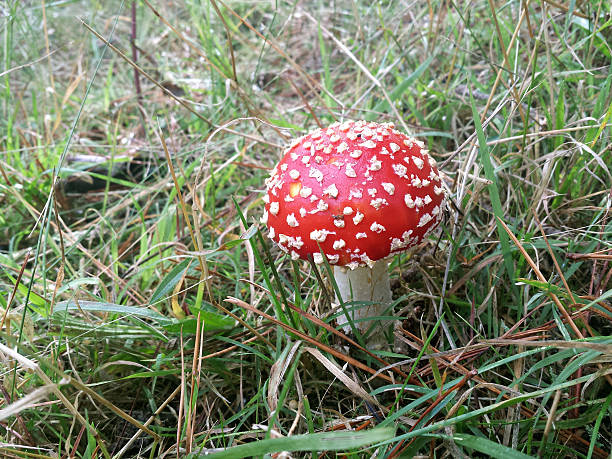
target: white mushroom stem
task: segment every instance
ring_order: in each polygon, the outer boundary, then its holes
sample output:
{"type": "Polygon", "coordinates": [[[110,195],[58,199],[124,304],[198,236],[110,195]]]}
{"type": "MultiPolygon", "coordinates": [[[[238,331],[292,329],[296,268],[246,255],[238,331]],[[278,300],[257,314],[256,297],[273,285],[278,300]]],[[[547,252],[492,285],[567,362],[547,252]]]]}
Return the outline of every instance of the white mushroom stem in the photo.
{"type": "MultiPolygon", "coordinates": [[[[337,286],[350,318],[354,321],[367,318],[388,315],[388,309],[391,304],[391,293],[388,272],[388,262],[384,259],[375,262],[372,268],[366,267],[358,267],[352,270],[347,268],[334,266],[334,275],[337,286]],[[372,302],[372,304],[349,304],[352,302],[372,302]]],[[[370,345],[381,345],[383,336],[381,323],[377,323],[368,340],[370,345]]],[[[354,323],[355,327],[362,333],[368,330],[376,321],[366,320],[354,323]]],[[[343,313],[337,320],[339,325],[343,326],[343,330],[346,334],[352,330],[348,319],[343,313]]],[[[335,302],[340,303],[337,297],[335,302]]]]}

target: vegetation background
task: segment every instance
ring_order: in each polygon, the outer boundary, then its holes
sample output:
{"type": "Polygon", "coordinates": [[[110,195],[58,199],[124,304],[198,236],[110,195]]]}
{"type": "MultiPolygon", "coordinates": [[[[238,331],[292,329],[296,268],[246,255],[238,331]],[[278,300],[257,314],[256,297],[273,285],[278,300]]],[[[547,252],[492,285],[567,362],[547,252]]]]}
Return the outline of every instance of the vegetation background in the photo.
{"type": "Polygon", "coordinates": [[[612,19],[609,1],[452,1],[237,1],[233,0],[121,1],[9,1],[0,2],[0,257],[1,357],[0,457],[173,457],[218,452],[219,457],[345,455],[355,457],[607,457],[612,447],[612,289],[611,63],[612,19]],[[439,233],[414,251],[391,260],[396,328],[388,318],[388,351],[365,352],[365,336],[349,341],[335,330],[329,307],[329,279],[307,263],[292,263],[260,236],[263,181],[290,138],[343,118],[390,121],[426,142],[444,172],[454,202],[439,233]]]}

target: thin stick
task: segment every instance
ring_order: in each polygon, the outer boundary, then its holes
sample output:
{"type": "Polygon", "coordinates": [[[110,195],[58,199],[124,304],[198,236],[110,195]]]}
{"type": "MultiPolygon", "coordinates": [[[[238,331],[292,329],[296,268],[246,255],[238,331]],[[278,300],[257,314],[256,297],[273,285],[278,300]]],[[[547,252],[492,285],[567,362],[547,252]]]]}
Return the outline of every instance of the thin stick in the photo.
{"type": "MultiPolygon", "coordinates": [[[[131,39],[132,55],[132,59],[136,64],[138,60],[138,50],[135,43],[137,34],[136,13],[136,6],[137,2],[136,0],[132,0],[131,13],[131,39]]],[[[138,102],[140,103],[142,99],[141,89],[139,77],[139,73],[137,67],[134,67],[134,84],[138,102]]]]}
{"type": "MultiPolygon", "coordinates": [[[[546,283],[548,282],[520,242],[504,222],[498,217],[496,217],[513,242],[519,250],[534,272],[540,281],[546,283]]],[[[549,293],[551,298],[578,338],[584,339],[584,335],[580,331],[557,296],[553,293],[549,293]]]]}
{"type": "Polygon", "coordinates": [[[183,413],[184,409],[185,381],[185,373],[184,351],[183,334],[183,330],[181,326],[180,339],[180,346],[181,368],[180,395],[178,417],[176,439],[176,447],[177,457],[180,457],[180,445],[182,425],[183,413]]]}
{"type": "MultiPolygon", "coordinates": [[[[0,322],[0,330],[3,328],[7,314],[11,306],[14,299],[23,275],[26,266],[29,260],[31,251],[26,252],[24,263],[23,262],[12,291],[1,321],[0,322]]],[[[10,334],[10,330],[6,331],[10,334]]]]}
{"type": "MultiPolygon", "coordinates": [[[[175,389],[150,417],[147,420],[143,425],[147,428],[163,410],[176,396],[181,390],[181,384],[175,388],[175,389]]],[[[119,459],[131,446],[138,437],[142,434],[143,430],[138,430],[123,447],[118,453],[113,456],[113,459],[119,459]]]]}

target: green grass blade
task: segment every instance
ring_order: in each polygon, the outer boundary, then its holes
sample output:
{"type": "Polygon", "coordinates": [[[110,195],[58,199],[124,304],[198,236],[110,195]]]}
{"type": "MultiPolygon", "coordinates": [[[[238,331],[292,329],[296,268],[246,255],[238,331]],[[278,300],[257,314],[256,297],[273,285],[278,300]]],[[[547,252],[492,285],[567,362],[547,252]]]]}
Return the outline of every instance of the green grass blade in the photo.
{"type": "Polygon", "coordinates": [[[452,438],[457,444],[485,454],[489,457],[499,459],[528,459],[532,457],[511,448],[501,445],[486,438],[467,434],[457,434],[452,438]]]}
{"type": "MultiPolygon", "coordinates": [[[[430,65],[434,56],[430,56],[420,65],[398,85],[392,90],[388,97],[394,102],[401,98],[404,93],[421,75],[430,65]]],[[[371,121],[375,119],[377,113],[385,112],[391,108],[387,100],[381,100],[374,108],[373,113],[366,116],[366,119],[371,121]]]]}
{"type": "Polygon", "coordinates": [[[172,322],[172,320],[153,310],[147,308],[121,305],[111,303],[88,301],[79,301],[78,304],[72,300],[59,302],[54,310],[54,314],[70,311],[82,311],[104,313],[115,313],[122,314],[126,316],[136,316],[146,318],[162,324],[166,324],[172,322]]]}
{"type": "Polygon", "coordinates": [[[194,455],[187,456],[192,459],[208,457],[216,459],[237,459],[247,457],[254,457],[276,452],[285,451],[348,451],[374,444],[391,439],[395,433],[395,429],[390,427],[361,431],[326,432],[263,440],[236,446],[228,449],[210,454],[194,455]]]}
{"type": "MultiPolygon", "coordinates": [[[[508,235],[507,234],[497,219],[506,220],[505,213],[502,208],[500,197],[498,180],[493,167],[489,150],[475,102],[472,94],[470,92],[470,99],[474,123],[476,128],[479,147],[479,157],[486,177],[490,182],[488,189],[490,195],[491,203],[496,220],[497,231],[501,245],[501,249],[503,256],[505,269],[510,279],[514,284],[514,264],[512,258],[508,235]]],[[[511,288],[516,295],[516,287],[511,288]]]]}
{"type": "Polygon", "coordinates": [[[593,431],[591,435],[591,441],[589,447],[587,458],[588,459],[592,457],[595,446],[598,436],[599,430],[601,426],[602,421],[605,415],[608,411],[612,402],[612,391],[607,397],[602,407],[593,427],[593,431]]]}

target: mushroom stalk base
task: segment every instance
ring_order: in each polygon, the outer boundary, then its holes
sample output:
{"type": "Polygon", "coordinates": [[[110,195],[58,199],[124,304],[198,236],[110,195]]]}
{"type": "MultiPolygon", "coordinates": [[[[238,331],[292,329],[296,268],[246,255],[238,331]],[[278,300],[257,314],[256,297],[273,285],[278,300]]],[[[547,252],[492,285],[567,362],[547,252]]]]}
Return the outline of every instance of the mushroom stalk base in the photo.
{"type": "MultiPolygon", "coordinates": [[[[369,335],[368,342],[371,346],[381,347],[384,341],[383,328],[373,320],[360,321],[360,319],[388,315],[387,309],[391,304],[391,293],[388,272],[388,264],[386,260],[376,261],[372,268],[366,267],[359,267],[352,270],[340,267],[334,267],[334,276],[340,294],[348,313],[353,321],[358,321],[355,325],[361,333],[366,332],[370,327],[375,326],[369,335]],[[373,302],[373,304],[350,304],[351,301],[356,302],[373,302]]],[[[347,318],[344,314],[338,317],[337,321],[345,333],[351,332],[351,327],[347,318]]],[[[336,296],[336,301],[339,305],[340,301],[336,296]]]]}

